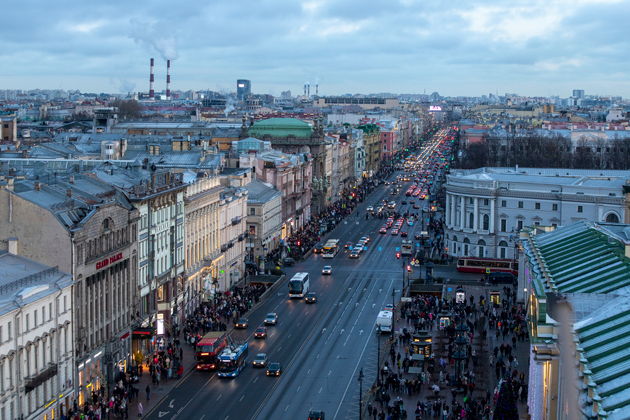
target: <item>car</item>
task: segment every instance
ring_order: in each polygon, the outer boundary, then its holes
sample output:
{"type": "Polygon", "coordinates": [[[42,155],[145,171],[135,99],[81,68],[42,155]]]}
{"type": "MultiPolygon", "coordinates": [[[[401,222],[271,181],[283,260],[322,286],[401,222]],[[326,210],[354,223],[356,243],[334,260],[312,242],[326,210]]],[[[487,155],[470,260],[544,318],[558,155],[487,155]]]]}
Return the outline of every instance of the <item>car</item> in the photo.
{"type": "Polygon", "coordinates": [[[372,206],[368,206],[366,209],[367,212],[372,212],[374,211],[374,207],[372,206]]]}
{"type": "Polygon", "coordinates": [[[265,353],[258,353],[252,362],[252,366],[255,367],[264,367],[267,365],[268,359],[267,354],[265,353]]]}
{"type": "Polygon", "coordinates": [[[352,251],[349,256],[349,258],[353,258],[354,259],[359,258],[360,253],[357,251],[352,251]]]}
{"type": "Polygon", "coordinates": [[[293,266],[295,264],[295,260],[293,258],[289,257],[284,257],[282,261],[285,266],[293,266]]]}
{"type": "Polygon", "coordinates": [[[267,337],[267,328],[262,326],[257,328],[256,329],[254,332],[254,337],[257,338],[263,338],[263,339],[267,337]]]}
{"type": "Polygon", "coordinates": [[[369,236],[364,236],[360,238],[360,242],[362,242],[366,244],[370,242],[370,240],[369,236]]]}
{"type": "Polygon", "coordinates": [[[238,329],[246,329],[248,326],[248,319],[243,317],[236,322],[234,327],[238,329]]]}
{"type": "Polygon", "coordinates": [[[394,304],[386,304],[383,308],[383,310],[388,311],[393,311],[394,306],[392,305],[394,304]]]}
{"type": "Polygon", "coordinates": [[[387,228],[385,227],[381,227],[379,231],[380,234],[386,234],[387,232],[387,228]]]}
{"type": "Polygon", "coordinates": [[[327,265],[322,268],[322,274],[329,275],[333,274],[332,273],[332,266],[328,265],[327,265]]]}
{"type": "Polygon", "coordinates": [[[325,412],[323,411],[315,410],[311,410],[309,411],[308,420],[325,420],[325,412]]]}
{"type": "Polygon", "coordinates": [[[421,235],[418,233],[417,232],[414,236],[415,241],[416,240],[418,240],[422,239],[422,235],[421,235]]]}
{"type": "Polygon", "coordinates": [[[282,372],[281,365],[279,362],[272,362],[270,363],[269,363],[266,371],[266,375],[269,376],[280,376],[282,372]]]}
{"type": "Polygon", "coordinates": [[[412,220],[408,220],[407,222],[408,226],[412,226],[414,225],[414,221],[412,220]]]}
{"type": "Polygon", "coordinates": [[[405,231],[401,231],[400,234],[401,237],[407,237],[408,235],[409,234],[405,231]]]}
{"type": "Polygon", "coordinates": [[[517,279],[515,275],[511,273],[505,272],[493,272],[488,275],[488,279],[490,284],[510,284],[517,285],[517,279]]]}
{"type": "Polygon", "coordinates": [[[388,203],[388,208],[393,209],[396,207],[396,203],[393,201],[392,201],[388,203]]]}
{"type": "Polygon", "coordinates": [[[316,253],[321,253],[323,249],[323,244],[319,243],[317,243],[313,248],[313,252],[316,253]]]}
{"type": "Polygon", "coordinates": [[[401,200],[401,205],[406,205],[407,203],[407,201],[403,200],[402,202],[401,200]]]}
{"type": "Polygon", "coordinates": [[[352,242],[348,241],[344,246],[345,249],[351,249],[353,244],[352,242]]]}
{"type": "Polygon", "coordinates": [[[353,251],[356,251],[360,253],[360,252],[364,251],[364,244],[362,243],[358,243],[353,247],[353,251]]]}
{"type": "Polygon", "coordinates": [[[264,325],[276,325],[277,323],[278,317],[277,313],[267,313],[264,320],[264,325]]]}
{"type": "Polygon", "coordinates": [[[393,236],[397,236],[399,234],[399,230],[398,229],[394,229],[391,231],[391,235],[393,236]]]}
{"type": "Polygon", "coordinates": [[[315,292],[308,292],[305,296],[304,301],[305,299],[305,303],[316,303],[317,301],[317,296],[315,292]]]}

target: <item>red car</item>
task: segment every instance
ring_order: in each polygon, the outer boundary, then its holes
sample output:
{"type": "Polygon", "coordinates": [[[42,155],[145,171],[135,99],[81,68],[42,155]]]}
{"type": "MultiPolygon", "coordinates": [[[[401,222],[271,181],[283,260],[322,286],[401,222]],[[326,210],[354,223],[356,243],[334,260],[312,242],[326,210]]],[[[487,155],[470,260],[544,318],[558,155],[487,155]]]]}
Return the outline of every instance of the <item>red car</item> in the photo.
{"type": "Polygon", "coordinates": [[[266,327],[258,327],[255,331],[254,333],[254,337],[257,338],[266,338],[267,334],[267,330],[266,327]]]}
{"type": "Polygon", "coordinates": [[[380,234],[386,234],[387,232],[387,228],[385,227],[381,227],[379,231],[380,234]]]}

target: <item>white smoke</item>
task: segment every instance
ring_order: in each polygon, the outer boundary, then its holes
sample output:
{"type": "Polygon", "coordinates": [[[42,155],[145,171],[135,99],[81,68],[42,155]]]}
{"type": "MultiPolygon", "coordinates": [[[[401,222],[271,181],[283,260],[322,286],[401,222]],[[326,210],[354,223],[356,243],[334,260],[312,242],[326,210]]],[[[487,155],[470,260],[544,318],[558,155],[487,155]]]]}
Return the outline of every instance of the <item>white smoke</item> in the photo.
{"type": "Polygon", "coordinates": [[[169,26],[155,22],[144,22],[131,18],[130,23],[131,27],[129,36],[138,43],[156,51],[166,60],[174,60],[178,58],[176,40],[173,35],[165,35],[165,29],[169,26]]]}
{"type": "Polygon", "coordinates": [[[229,113],[235,110],[235,108],[234,103],[235,105],[234,99],[230,96],[228,96],[226,100],[226,106],[224,110],[224,114],[226,118],[228,117],[229,113]]]}

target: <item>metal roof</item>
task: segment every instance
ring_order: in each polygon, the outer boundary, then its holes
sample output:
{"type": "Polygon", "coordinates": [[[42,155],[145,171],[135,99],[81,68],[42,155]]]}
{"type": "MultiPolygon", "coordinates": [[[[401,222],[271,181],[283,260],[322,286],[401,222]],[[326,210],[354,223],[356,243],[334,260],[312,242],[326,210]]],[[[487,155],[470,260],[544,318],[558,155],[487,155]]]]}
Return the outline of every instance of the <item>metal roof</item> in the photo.
{"type": "Polygon", "coordinates": [[[595,391],[602,400],[600,404],[608,414],[608,419],[629,419],[630,411],[630,294],[627,290],[622,294],[612,300],[605,306],[595,312],[588,318],[576,323],[574,327],[579,340],[579,345],[583,350],[583,356],[586,361],[586,366],[591,372],[590,380],[595,384],[595,391]]]}
{"type": "Polygon", "coordinates": [[[583,221],[556,230],[548,233],[537,235],[532,239],[541,267],[541,271],[545,272],[553,285],[562,293],[609,293],[630,285],[630,260],[625,255],[625,240],[611,231],[607,226],[618,224],[595,223],[583,221]]]}

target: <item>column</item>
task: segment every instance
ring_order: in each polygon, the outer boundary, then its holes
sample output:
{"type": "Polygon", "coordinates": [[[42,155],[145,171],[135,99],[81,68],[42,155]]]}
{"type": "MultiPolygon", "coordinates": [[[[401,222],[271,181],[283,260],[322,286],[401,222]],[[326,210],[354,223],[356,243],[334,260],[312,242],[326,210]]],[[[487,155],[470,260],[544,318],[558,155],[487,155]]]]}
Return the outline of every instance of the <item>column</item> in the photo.
{"type": "Polygon", "coordinates": [[[450,227],[451,210],[450,207],[451,199],[450,194],[447,193],[446,196],[445,212],[446,211],[445,219],[447,227],[450,227]]]}
{"type": "Polygon", "coordinates": [[[495,214],[494,216],[495,210],[495,199],[491,197],[490,202],[490,215],[489,232],[494,235],[495,227],[494,228],[495,221],[495,214]]]}
{"type": "Polygon", "coordinates": [[[457,199],[455,195],[451,195],[451,204],[450,202],[451,208],[451,221],[450,219],[451,228],[455,228],[456,222],[456,201],[457,199]]]}
{"type": "Polygon", "coordinates": [[[473,228],[474,232],[478,232],[479,222],[479,198],[475,197],[474,200],[474,215],[473,228]]]}
{"type": "Polygon", "coordinates": [[[465,198],[464,196],[460,196],[460,215],[459,228],[463,230],[465,226],[465,198]]]}

